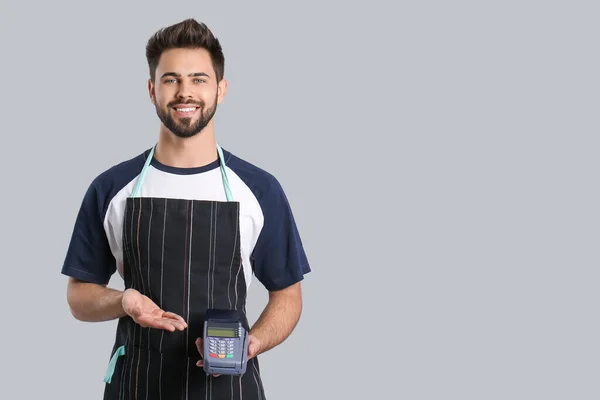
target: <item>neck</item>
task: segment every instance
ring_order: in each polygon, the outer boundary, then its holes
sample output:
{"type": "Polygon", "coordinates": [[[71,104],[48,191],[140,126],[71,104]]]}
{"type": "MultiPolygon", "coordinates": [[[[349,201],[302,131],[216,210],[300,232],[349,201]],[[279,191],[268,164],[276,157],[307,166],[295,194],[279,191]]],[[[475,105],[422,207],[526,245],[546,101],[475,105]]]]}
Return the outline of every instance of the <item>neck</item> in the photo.
{"type": "Polygon", "coordinates": [[[188,168],[201,167],[217,160],[218,156],[212,121],[201,132],[190,138],[179,138],[162,126],[161,127],[159,138],[155,151],[154,157],[161,163],[168,166],[182,168],[188,168]]]}

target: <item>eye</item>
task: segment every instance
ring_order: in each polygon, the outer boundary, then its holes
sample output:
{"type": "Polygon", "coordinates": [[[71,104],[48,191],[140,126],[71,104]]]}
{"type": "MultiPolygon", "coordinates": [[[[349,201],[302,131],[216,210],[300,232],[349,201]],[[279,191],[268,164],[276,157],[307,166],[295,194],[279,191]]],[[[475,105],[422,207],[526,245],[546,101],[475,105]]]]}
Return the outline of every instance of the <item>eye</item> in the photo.
{"type": "Polygon", "coordinates": [[[203,79],[197,78],[199,79],[195,79],[195,82],[198,83],[202,83],[207,82],[203,79]]]}
{"type": "Polygon", "coordinates": [[[169,80],[165,80],[164,83],[172,83],[176,82],[176,79],[167,79],[169,80]]]}

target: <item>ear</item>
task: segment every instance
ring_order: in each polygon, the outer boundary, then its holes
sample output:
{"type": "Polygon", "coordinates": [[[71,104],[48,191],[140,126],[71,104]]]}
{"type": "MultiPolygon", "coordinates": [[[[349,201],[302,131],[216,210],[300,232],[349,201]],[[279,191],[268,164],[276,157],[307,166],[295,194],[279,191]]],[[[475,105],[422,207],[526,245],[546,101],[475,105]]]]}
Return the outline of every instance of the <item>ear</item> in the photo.
{"type": "Polygon", "coordinates": [[[152,79],[148,79],[148,90],[151,101],[154,104],[156,104],[155,95],[155,90],[154,85],[151,80],[152,79]]]}
{"type": "Polygon", "coordinates": [[[218,84],[217,91],[217,95],[218,95],[217,99],[217,103],[220,104],[223,100],[225,96],[228,86],[228,82],[223,78],[218,84]]]}

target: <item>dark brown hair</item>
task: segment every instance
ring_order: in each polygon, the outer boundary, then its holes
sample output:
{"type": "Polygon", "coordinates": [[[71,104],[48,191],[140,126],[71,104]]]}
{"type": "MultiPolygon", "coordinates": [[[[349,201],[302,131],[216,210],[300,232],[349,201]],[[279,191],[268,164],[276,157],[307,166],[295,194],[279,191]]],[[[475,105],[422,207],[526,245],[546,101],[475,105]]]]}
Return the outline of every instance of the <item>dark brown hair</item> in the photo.
{"type": "Polygon", "coordinates": [[[160,29],[148,40],[146,47],[146,56],[148,63],[151,81],[154,82],[156,69],[161,55],[165,50],[177,48],[202,48],[207,50],[211,56],[212,64],[216,74],[217,82],[220,82],[224,75],[224,57],[221,46],[219,41],[205,24],[197,22],[195,19],[187,19],[176,24],[160,29]]]}

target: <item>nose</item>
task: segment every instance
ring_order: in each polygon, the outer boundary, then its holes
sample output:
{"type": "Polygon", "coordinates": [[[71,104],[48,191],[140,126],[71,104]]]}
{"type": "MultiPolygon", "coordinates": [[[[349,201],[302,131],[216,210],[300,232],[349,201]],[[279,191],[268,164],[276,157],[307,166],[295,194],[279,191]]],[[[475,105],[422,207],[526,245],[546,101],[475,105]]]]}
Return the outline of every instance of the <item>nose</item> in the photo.
{"type": "Polygon", "coordinates": [[[180,98],[191,98],[192,96],[192,94],[190,90],[190,86],[187,83],[183,82],[179,85],[179,89],[177,95],[180,98]]]}

